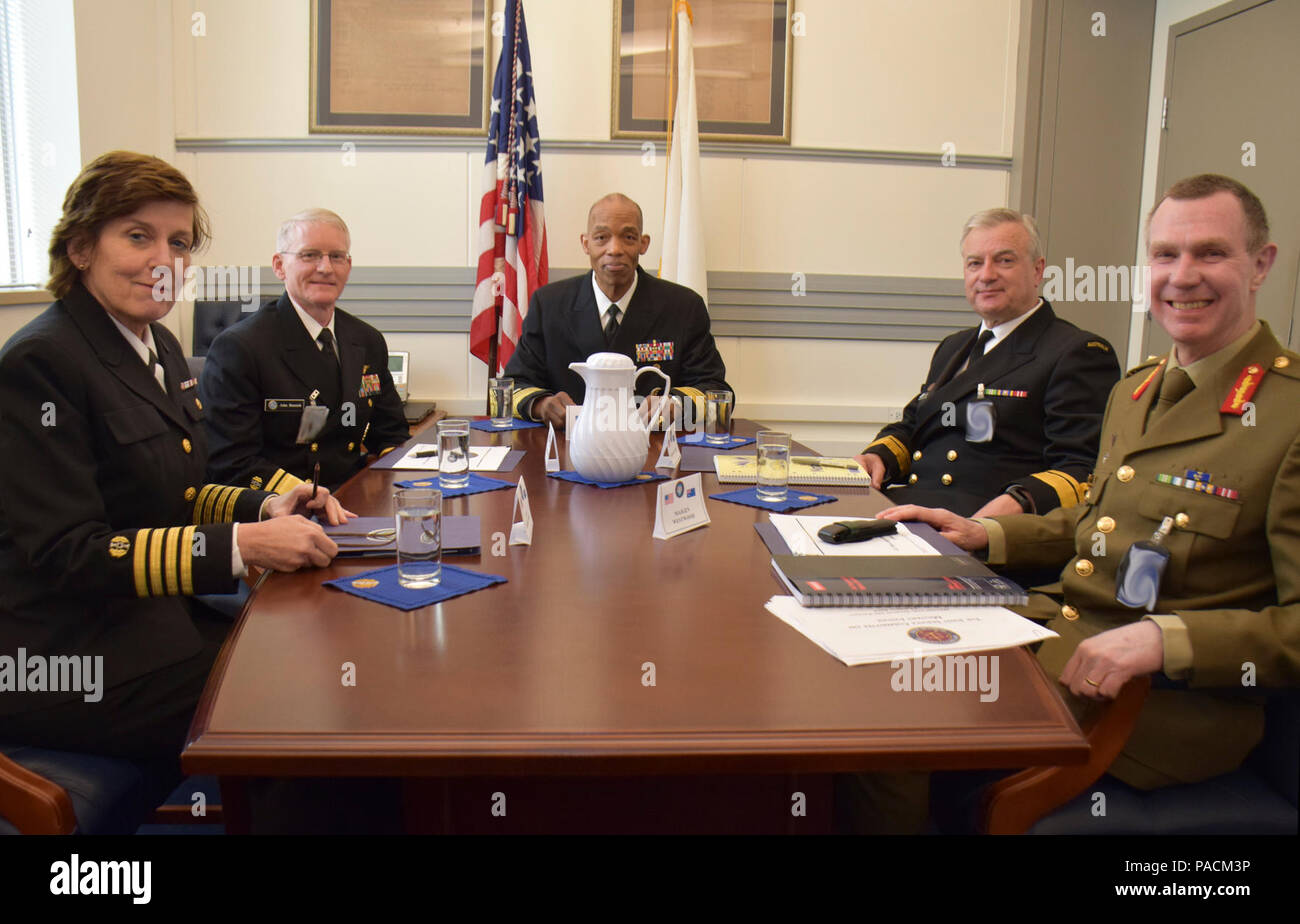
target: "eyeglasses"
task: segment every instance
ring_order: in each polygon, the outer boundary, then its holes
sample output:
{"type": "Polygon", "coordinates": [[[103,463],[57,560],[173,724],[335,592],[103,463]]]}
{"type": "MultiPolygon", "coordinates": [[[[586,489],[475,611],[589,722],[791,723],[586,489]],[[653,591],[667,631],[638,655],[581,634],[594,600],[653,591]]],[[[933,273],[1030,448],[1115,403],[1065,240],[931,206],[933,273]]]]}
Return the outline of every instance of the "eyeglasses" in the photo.
{"type": "Polygon", "coordinates": [[[303,262],[312,265],[318,265],[323,258],[327,259],[330,264],[337,266],[349,265],[352,259],[350,253],[338,251],[326,252],[309,249],[296,252],[279,252],[283,255],[295,256],[303,262]]]}

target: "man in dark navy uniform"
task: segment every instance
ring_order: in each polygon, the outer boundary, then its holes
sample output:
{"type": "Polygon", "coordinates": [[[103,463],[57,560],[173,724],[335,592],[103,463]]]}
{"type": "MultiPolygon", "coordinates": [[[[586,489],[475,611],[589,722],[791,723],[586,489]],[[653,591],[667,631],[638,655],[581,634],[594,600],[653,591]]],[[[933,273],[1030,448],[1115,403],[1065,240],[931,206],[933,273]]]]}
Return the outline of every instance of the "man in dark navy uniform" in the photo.
{"type": "Polygon", "coordinates": [[[950,335],[937,347],[921,391],[906,407],[901,421],[884,427],[858,458],[877,488],[886,487],[894,503],[941,507],[966,516],[1047,511],[1080,503],[1096,455],[1103,410],[1120,370],[1110,345],[1102,338],[1055,316],[1050,304],[1036,294],[1046,265],[1034,220],[1009,208],[978,212],[964,226],[962,245],[966,297],[982,320],[980,326],[950,335]]]}

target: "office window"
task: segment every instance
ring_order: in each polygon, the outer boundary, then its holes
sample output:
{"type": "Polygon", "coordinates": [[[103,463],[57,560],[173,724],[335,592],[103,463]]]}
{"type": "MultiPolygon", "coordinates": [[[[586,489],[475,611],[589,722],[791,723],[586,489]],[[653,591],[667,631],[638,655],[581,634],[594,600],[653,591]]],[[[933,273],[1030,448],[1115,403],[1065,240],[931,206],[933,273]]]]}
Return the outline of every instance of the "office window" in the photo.
{"type": "Polygon", "coordinates": [[[0,205],[4,217],[0,229],[0,286],[42,286],[48,277],[48,247],[51,230],[60,217],[63,195],[81,167],[79,138],[73,9],[72,0],[0,0],[0,205]]]}

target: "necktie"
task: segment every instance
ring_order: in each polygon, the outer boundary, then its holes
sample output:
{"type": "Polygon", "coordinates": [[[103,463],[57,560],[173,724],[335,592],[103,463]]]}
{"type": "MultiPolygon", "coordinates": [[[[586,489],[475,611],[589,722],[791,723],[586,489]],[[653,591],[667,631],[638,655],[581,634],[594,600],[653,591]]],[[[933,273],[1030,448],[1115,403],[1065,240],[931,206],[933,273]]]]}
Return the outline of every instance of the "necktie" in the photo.
{"type": "Polygon", "coordinates": [[[336,349],[334,337],[328,328],[322,328],[322,329],[316,340],[322,345],[321,353],[326,357],[328,364],[337,378],[340,370],[339,359],[336,349]]]}
{"type": "Polygon", "coordinates": [[[1147,423],[1149,427],[1195,387],[1189,375],[1180,366],[1171,369],[1167,369],[1161,381],[1160,389],[1157,400],[1153,405],[1148,417],[1147,423]]]}
{"type": "Polygon", "coordinates": [[[152,375],[164,392],[167,391],[165,375],[164,369],[161,365],[157,355],[151,348],[148,352],[148,364],[152,375]]]}
{"type": "Polygon", "coordinates": [[[617,334],[620,325],[619,320],[620,310],[617,304],[611,304],[608,312],[607,321],[604,328],[605,337],[608,345],[612,345],[617,334]]]}
{"type": "Polygon", "coordinates": [[[982,356],[986,345],[993,338],[992,330],[983,330],[968,350],[956,354],[941,374],[937,382],[936,387],[944,386],[963,370],[982,356]]]}

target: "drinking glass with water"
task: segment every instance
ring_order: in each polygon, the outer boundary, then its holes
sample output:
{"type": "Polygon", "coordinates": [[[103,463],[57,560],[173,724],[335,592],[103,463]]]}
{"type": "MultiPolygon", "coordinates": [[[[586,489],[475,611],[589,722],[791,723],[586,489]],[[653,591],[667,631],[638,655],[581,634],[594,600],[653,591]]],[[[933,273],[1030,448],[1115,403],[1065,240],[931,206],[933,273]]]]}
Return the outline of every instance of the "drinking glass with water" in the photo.
{"type": "Polygon", "coordinates": [[[512,421],[514,382],[512,378],[499,377],[489,379],[489,403],[491,414],[490,421],[493,428],[510,428],[512,421]]]}
{"type": "Polygon", "coordinates": [[[404,588],[421,589],[435,586],[441,581],[441,491],[429,488],[407,488],[394,490],[394,505],[396,524],[396,552],[399,582],[404,588]]]}
{"type": "Polygon", "coordinates": [[[756,492],[759,499],[766,502],[777,503],[785,501],[788,493],[790,447],[791,438],[789,433],[763,430],[756,434],[757,466],[756,492]]]}
{"type": "Polygon", "coordinates": [[[443,490],[461,488],[468,484],[470,467],[469,444],[470,425],[468,420],[449,418],[437,422],[438,446],[439,484],[443,490]]]}
{"type": "Polygon", "coordinates": [[[705,443],[715,445],[725,445],[730,439],[733,394],[726,390],[708,390],[706,394],[705,417],[705,443]]]}

